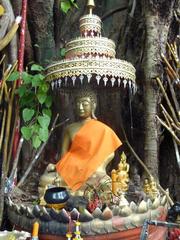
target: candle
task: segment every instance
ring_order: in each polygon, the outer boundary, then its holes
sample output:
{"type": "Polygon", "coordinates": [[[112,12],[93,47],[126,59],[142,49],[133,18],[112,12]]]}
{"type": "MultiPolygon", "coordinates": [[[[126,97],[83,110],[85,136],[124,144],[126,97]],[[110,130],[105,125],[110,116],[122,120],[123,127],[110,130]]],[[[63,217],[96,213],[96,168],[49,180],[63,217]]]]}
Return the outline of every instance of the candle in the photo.
{"type": "Polygon", "coordinates": [[[115,169],[113,169],[111,173],[112,185],[112,193],[115,195],[117,195],[117,174],[115,169]]]}
{"type": "Polygon", "coordinates": [[[39,224],[36,220],[36,222],[34,222],[33,226],[32,237],[38,237],[39,228],[39,224]]]}
{"type": "Polygon", "coordinates": [[[79,225],[80,227],[80,222],[78,221],[75,222],[76,228],[76,232],[79,232],[80,230],[79,225]]]}
{"type": "Polygon", "coordinates": [[[72,236],[72,234],[73,233],[69,232],[66,234],[67,240],[71,240],[72,236]]]}

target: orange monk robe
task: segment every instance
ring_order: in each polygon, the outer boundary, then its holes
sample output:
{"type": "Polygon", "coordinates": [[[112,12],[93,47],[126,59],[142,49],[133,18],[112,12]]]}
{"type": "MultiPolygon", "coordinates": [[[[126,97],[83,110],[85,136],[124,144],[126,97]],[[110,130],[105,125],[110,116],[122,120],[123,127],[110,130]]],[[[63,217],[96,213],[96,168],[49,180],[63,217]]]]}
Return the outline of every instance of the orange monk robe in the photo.
{"type": "Polygon", "coordinates": [[[76,134],[69,150],[59,161],[56,165],[56,170],[64,180],[69,187],[74,191],[78,190],[81,186],[85,184],[87,180],[96,170],[110,154],[114,152],[122,143],[121,142],[115,133],[111,128],[99,121],[92,119],[83,126],[80,129],[76,134]]]}

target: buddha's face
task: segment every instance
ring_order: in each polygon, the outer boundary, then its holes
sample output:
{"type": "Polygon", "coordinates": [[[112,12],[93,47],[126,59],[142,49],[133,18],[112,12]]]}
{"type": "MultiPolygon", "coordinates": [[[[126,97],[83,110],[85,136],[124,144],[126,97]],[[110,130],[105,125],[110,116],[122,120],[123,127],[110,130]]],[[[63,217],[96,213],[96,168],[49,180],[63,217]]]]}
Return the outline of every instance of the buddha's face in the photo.
{"type": "Polygon", "coordinates": [[[76,109],[77,115],[81,118],[85,118],[83,119],[90,118],[92,114],[92,103],[90,98],[88,97],[81,97],[83,98],[78,98],[76,101],[76,109]]]}

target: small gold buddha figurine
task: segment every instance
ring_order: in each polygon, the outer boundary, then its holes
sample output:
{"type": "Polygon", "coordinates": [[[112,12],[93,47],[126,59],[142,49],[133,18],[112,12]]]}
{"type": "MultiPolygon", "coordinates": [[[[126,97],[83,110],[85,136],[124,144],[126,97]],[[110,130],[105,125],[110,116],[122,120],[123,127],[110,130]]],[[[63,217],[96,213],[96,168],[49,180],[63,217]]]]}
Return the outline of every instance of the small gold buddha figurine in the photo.
{"type": "Polygon", "coordinates": [[[121,160],[118,166],[118,167],[120,170],[121,171],[122,170],[126,172],[127,174],[129,171],[129,164],[126,162],[127,158],[124,152],[123,151],[120,158],[121,160]]]}
{"type": "Polygon", "coordinates": [[[152,176],[148,179],[147,177],[144,181],[144,183],[143,188],[145,193],[152,199],[154,199],[158,196],[159,192],[157,188],[157,186],[156,182],[152,176]]]}
{"type": "Polygon", "coordinates": [[[146,194],[149,195],[150,191],[150,186],[149,179],[147,178],[144,179],[143,189],[146,194]]]}
{"type": "Polygon", "coordinates": [[[118,195],[119,192],[120,194],[127,191],[128,190],[129,176],[129,164],[126,162],[127,158],[124,152],[121,155],[120,160],[121,158],[119,165],[118,163],[118,168],[117,170],[113,169],[111,173],[112,185],[112,190],[113,194],[118,195]]]}
{"type": "Polygon", "coordinates": [[[149,184],[150,182],[150,196],[153,200],[154,199],[158,196],[159,192],[157,188],[157,184],[153,177],[151,175],[150,179],[149,184]]]}

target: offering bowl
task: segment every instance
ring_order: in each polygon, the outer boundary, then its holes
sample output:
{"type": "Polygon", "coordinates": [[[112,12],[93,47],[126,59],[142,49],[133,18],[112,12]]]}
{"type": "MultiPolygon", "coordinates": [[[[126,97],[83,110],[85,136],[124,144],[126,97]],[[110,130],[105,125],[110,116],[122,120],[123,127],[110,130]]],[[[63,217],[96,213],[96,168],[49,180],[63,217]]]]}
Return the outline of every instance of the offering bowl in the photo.
{"type": "Polygon", "coordinates": [[[69,194],[67,190],[65,189],[67,188],[61,187],[55,187],[47,189],[44,196],[44,200],[45,200],[48,206],[52,207],[54,206],[55,208],[60,208],[64,207],[64,206],[66,202],[69,198],[69,194]],[[58,206],[59,204],[59,207],[58,206]]]}

